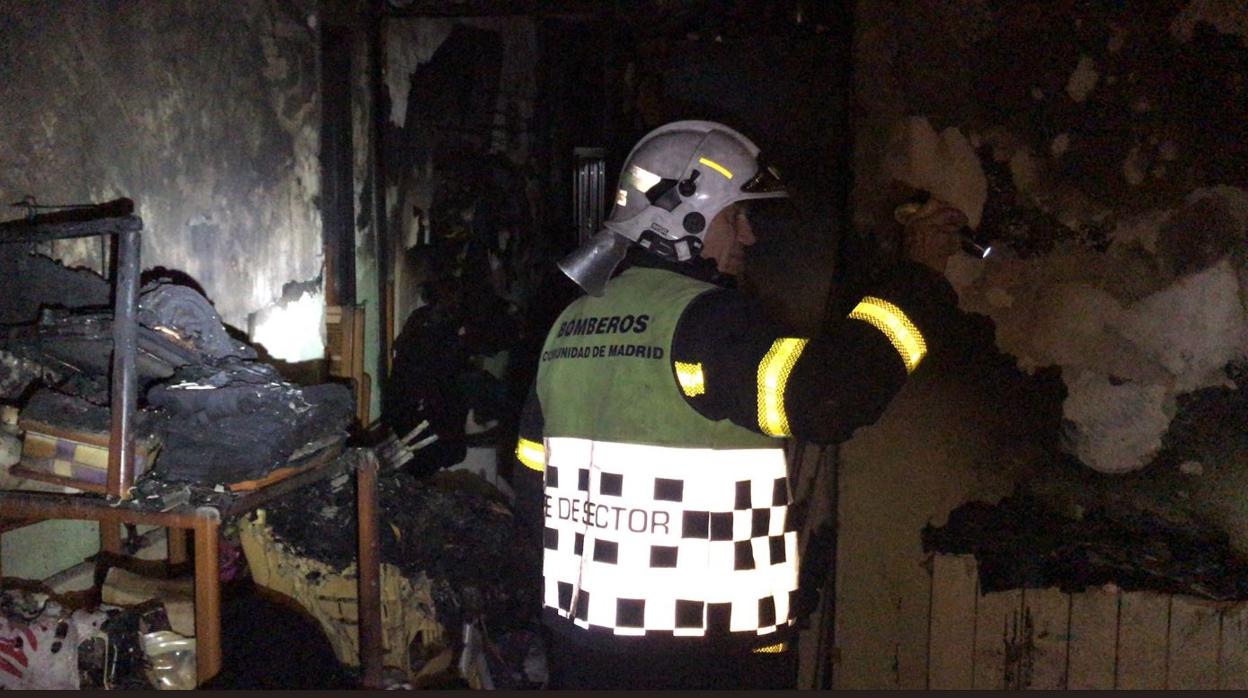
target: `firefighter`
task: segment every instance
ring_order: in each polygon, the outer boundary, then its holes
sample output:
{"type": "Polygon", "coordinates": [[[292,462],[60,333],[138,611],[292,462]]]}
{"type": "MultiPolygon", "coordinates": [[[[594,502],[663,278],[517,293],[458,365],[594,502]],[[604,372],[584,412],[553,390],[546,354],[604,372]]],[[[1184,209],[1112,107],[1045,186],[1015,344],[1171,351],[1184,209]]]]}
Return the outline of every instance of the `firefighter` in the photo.
{"type": "Polygon", "coordinates": [[[526,495],[543,523],[543,621],[551,631],[552,685],[562,688],[791,688],[795,677],[794,626],[799,560],[783,446],[789,435],[823,444],[844,441],[858,427],[872,423],[929,351],[942,313],[947,313],[953,292],[938,272],[958,245],[956,232],[966,219],[956,210],[932,201],[914,217],[902,239],[907,261],[881,277],[852,310],[811,339],[786,333],[730,281],[742,271],[746,247],[756,242],[748,208],[752,201],[788,196],[775,169],[760,165],[758,148],[742,134],[714,121],[678,121],[653,130],[636,145],[624,163],[612,212],[602,231],[559,265],[586,292],[559,315],[542,349],[535,386],[521,416],[517,488],[523,517],[526,495]]]}

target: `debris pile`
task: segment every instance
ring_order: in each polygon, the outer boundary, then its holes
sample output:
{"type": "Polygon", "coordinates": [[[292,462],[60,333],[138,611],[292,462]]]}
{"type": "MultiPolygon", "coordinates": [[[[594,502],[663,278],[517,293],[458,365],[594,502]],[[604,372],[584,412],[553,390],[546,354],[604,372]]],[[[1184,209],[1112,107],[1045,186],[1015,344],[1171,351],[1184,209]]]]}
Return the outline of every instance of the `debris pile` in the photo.
{"type": "MultiPolygon", "coordinates": [[[[38,590],[0,589],[0,689],[42,690],[112,689],[135,690],[151,689],[161,677],[149,670],[151,655],[145,653],[145,639],[150,635],[181,637],[171,632],[164,606],[158,600],[126,608],[103,604],[90,608],[71,608],[61,597],[38,590]]],[[[191,654],[189,666],[194,667],[194,658],[191,654]]]]}
{"type": "Polygon", "coordinates": [[[196,365],[179,368],[172,381],[154,386],[148,393],[148,402],[168,413],[162,454],[157,461],[157,469],[166,479],[225,483],[236,482],[261,475],[283,466],[299,464],[299,460],[342,442],[354,408],[351,392],[343,385],[325,384],[301,388],[282,380],[273,367],[255,362],[232,361],[220,366],[196,365]]]}
{"type": "MultiPolygon", "coordinates": [[[[432,592],[437,620],[447,629],[460,628],[463,622],[484,615],[492,630],[523,625],[539,609],[540,550],[526,544],[512,513],[496,490],[472,473],[442,472],[420,479],[401,471],[378,479],[381,562],[392,564],[413,580],[423,574],[433,581],[432,592]]],[[[355,489],[324,482],[302,489],[298,498],[282,498],[269,506],[266,519],[275,537],[298,554],[343,570],[356,560],[356,538],[343,532],[356,530],[355,489]]]]}
{"type": "MultiPolygon", "coordinates": [[[[140,424],[148,424],[163,443],[151,473],[166,481],[226,484],[262,479],[279,468],[304,465],[310,458],[342,446],[354,411],[352,394],[344,385],[330,384],[300,387],[283,380],[274,367],[257,361],[256,350],[231,336],[210,303],[193,288],[159,280],[143,287],[137,306],[138,338],[136,365],[140,389],[147,403],[139,414],[140,424]]],[[[59,392],[40,390],[25,408],[24,418],[31,419],[31,409],[44,417],[38,420],[53,427],[78,428],[85,432],[106,433],[109,427],[109,385],[113,314],[109,310],[44,308],[36,323],[0,328],[0,384],[6,396],[26,394],[30,384],[43,381],[59,392]]]]}
{"type": "Polygon", "coordinates": [[[190,287],[167,283],[157,282],[146,286],[138,301],[137,320],[141,325],[163,334],[182,346],[192,350],[205,359],[216,360],[235,358],[253,360],[258,356],[253,348],[230,337],[216,312],[203,296],[190,287]]]}
{"type": "Polygon", "coordinates": [[[53,371],[46,369],[36,362],[21,358],[4,350],[0,350],[0,400],[15,400],[19,399],[28,386],[42,379],[46,383],[52,384],[59,383],[60,379],[53,371]]]}
{"type": "MultiPolygon", "coordinates": [[[[86,432],[108,432],[110,426],[109,409],[76,397],[44,388],[40,388],[33,393],[21,412],[22,421],[56,425],[65,429],[86,432]]],[[[153,421],[153,414],[140,412],[136,417],[136,430],[142,435],[148,423],[153,421]]]]}

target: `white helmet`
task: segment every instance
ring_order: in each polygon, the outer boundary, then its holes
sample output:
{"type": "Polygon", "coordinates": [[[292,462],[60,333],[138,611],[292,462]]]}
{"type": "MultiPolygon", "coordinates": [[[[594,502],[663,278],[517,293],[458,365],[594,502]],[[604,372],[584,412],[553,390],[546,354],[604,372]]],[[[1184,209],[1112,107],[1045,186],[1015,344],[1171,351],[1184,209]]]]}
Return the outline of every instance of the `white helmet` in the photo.
{"type": "Polygon", "coordinates": [[[636,244],[668,260],[682,262],[698,257],[709,222],[724,208],[740,200],[787,197],[776,170],[759,162],[759,148],[741,133],[716,122],[688,120],[663,125],[643,137],[631,151],[620,174],[615,204],[601,232],[559,263],[560,269],[592,295],[600,295],[605,284],[631,244],[636,244]]]}

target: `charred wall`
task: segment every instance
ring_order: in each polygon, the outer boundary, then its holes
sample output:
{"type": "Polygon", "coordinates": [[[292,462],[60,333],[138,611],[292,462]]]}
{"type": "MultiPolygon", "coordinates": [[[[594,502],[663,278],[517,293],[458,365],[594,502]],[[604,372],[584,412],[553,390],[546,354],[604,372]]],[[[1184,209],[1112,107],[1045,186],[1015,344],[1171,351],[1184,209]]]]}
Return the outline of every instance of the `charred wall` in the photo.
{"type": "MultiPolygon", "coordinates": [[[[319,357],[322,349],[319,287],[322,266],[318,147],[320,117],[317,63],[318,30],[315,0],[246,0],[228,3],[175,2],[58,3],[41,1],[0,3],[5,39],[0,46],[0,98],[7,105],[0,132],[0,199],[7,203],[31,195],[46,203],[74,203],[131,197],[144,221],[144,268],[162,267],[187,274],[200,284],[226,322],[247,331],[251,314],[278,302],[289,282],[309,283],[316,300],[305,314],[269,313],[281,317],[283,345],[268,347],[278,358],[297,360],[319,357]]],[[[59,244],[49,252],[70,264],[100,268],[98,245],[83,242],[59,244]]]]}
{"type": "MultiPolygon", "coordinates": [[[[0,98],[5,106],[0,125],[0,202],[7,204],[31,195],[47,205],[131,198],[144,221],[143,268],[179,272],[200,286],[227,323],[251,334],[279,359],[319,358],[322,352],[320,292],[322,267],[318,145],[320,114],[317,65],[318,19],[316,0],[275,0],[65,3],[0,1],[0,98]],[[280,347],[249,319],[266,308],[283,323],[280,347]],[[284,288],[303,291],[299,315],[278,307],[284,288]]],[[[94,272],[103,271],[105,254],[95,239],[40,246],[33,258],[0,249],[1,323],[26,322],[41,304],[71,305],[107,303],[107,286],[94,272]]],[[[5,534],[5,572],[19,577],[42,578],[83,559],[96,545],[95,525],[78,522],[47,522],[5,534]]],[[[19,217],[20,209],[0,211],[0,220],[19,217]]]]}
{"type": "Polygon", "coordinates": [[[537,205],[533,190],[537,167],[534,157],[537,43],[537,23],[529,18],[395,18],[385,23],[388,108],[383,140],[388,225],[395,248],[396,330],[421,300],[418,287],[425,281],[455,276],[515,301],[516,248],[533,245],[537,227],[537,205]]]}
{"type": "Polygon", "coordinates": [[[924,649],[911,638],[925,636],[927,582],[916,527],[942,523],[951,506],[975,498],[992,500],[1017,487],[1038,493],[1053,507],[1074,518],[1108,499],[1179,520],[1190,517],[1225,529],[1241,551],[1248,547],[1248,521],[1240,493],[1248,474],[1242,365],[1248,352],[1248,152],[1244,151],[1248,13],[1240,4],[1199,0],[1140,4],[900,0],[858,3],[855,54],[855,236],[888,245],[897,233],[892,209],[908,198],[932,193],[960,206],[980,233],[995,238],[997,251],[984,262],[960,255],[945,271],[958,294],[964,320],[982,331],[911,384],[883,420],[845,445],[838,641],[846,650],[838,685],[846,687],[922,687],[924,649]],[[977,356],[993,356],[989,372],[977,356]]]}

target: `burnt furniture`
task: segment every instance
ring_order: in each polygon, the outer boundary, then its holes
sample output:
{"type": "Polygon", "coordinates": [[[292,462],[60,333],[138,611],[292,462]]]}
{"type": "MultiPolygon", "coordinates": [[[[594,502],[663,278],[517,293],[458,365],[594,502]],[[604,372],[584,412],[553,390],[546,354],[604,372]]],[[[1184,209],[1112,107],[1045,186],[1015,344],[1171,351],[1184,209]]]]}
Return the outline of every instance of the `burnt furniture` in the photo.
{"type": "MultiPolygon", "coordinates": [[[[84,207],[0,224],[0,244],[27,243],[93,236],[116,236],[114,283],[113,346],[110,395],[111,413],[107,486],[104,494],[57,494],[21,491],[0,491],[0,520],[20,519],[29,523],[49,519],[93,520],[100,523],[101,551],[121,553],[120,524],[160,525],[169,529],[169,562],[175,564],[187,561],[185,530],[194,534],[195,624],[197,644],[197,673],[200,684],[218,673],[221,667],[220,603],[218,540],[220,522],[247,512],[310,483],[351,470],[356,471],[359,502],[359,558],[361,661],[366,686],[377,686],[380,678],[380,613],[376,494],[376,459],[369,451],[356,458],[329,459],[283,480],[207,505],[196,506],[193,499],[174,505],[130,498],[134,483],[134,421],[137,403],[136,350],[136,316],[140,266],[142,223],[128,199],[97,207],[84,207]]],[[[57,484],[75,486],[73,480],[57,484]]]]}
{"type": "MultiPolygon", "coordinates": [[[[129,523],[167,527],[170,533],[169,562],[178,563],[186,560],[185,538],[177,534],[190,530],[194,537],[195,620],[198,678],[201,684],[219,672],[221,665],[221,646],[218,535],[222,521],[247,513],[278,497],[286,495],[319,480],[354,471],[357,479],[358,505],[361,658],[365,685],[376,686],[380,677],[381,633],[377,530],[376,484],[377,462],[371,451],[364,451],[356,458],[337,458],[275,483],[232,498],[229,502],[200,506],[189,503],[161,509],[137,500],[116,500],[88,495],[9,491],[0,491],[0,511],[7,517],[18,517],[30,520],[61,519],[94,520],[116,535],[120,524],[129,523]]],[[[114,554],[120,552],[119,538],[115,549],[106,549],[114,554]]]]}

